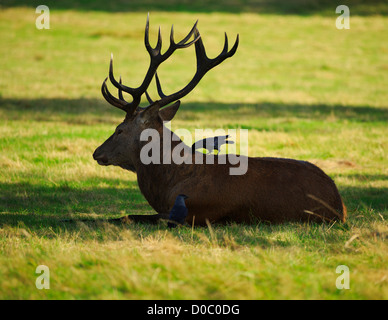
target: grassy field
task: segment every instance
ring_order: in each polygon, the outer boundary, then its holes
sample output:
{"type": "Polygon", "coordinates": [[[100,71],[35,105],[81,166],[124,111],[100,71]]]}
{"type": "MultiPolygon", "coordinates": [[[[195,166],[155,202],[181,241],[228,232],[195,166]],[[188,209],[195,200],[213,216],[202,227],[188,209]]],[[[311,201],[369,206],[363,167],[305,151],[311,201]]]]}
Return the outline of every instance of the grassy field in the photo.
{"type": "MultiPolygon", "coordinates": [[[[356,0],[356,12],[351,11],[351,30],[335,29],[335,5],[330,1],[312,2],[317,5],[296,11],[298,1],[276,1],[272,6],[249,10],[250,2],[227,1],[225,5],[189,9],[189,3],[179,6],[176,1],[165,1],[163,8],[148,0],[143,7],[136,1],[121,10],[120,4],[103,7],[102,2],[62,1],[60,7],[47,1],[51,11],[50,30],[36,30],[35,24],[36,15],[34,1],[5,1],[0,13],[0,183],[0,299],[388,299],[388,160],[388,45],[385,34],[388,29],[387,6],[382,2],[367,6],[356,0]],[[173,129],[186,128],[193,132],[195,128],[249,129],[249,155],[295,158],[314,162],[334,179],[349,211],[348,221],[344,224],[214,225],[209,228],[181,228],[169,231],[164,222],[154,226],[142,224],[118,225],[106,223],[103,219],[131,214],[154,213],[138,189],[135,174],[113,167],[100,167],[92,158],[92,153],[114,130],[125,115],[103,101],[100,91],[101,82],[107,76],[110,53],[114,53],[116,74],[121,74],[126,85],[137,86],[143,78],[148,64],[148,56],[143,44],[144,25],[148,9],[151,17],[151,41],[155,42],[159,24],[167,46],[170,27],[173,23],[177,39],[186,34],[197,19],[209,57],[214,56],[222,49],[224,30],[232,41],[239,32],[241,43],[236,55],[206,75],[196,89],[182,101],[182,106],[172,124],[173,129]],[[35,286],[37,265],[47,265],[50,269],[50,290],[38,290],[35,286]],[[350,271],[350,290],[338,290],[335,286],[337,265],[347,265],[350,271]],[[68,223],[60,222],[64,218],[91,218],[99,221],[68,223]],[[326,4],[320,14],[319,3],[326,4]]],[[[195,69],[195,55],[191,48],[177,53],[160,68],[160,75],[166,92],[176,91],[189,81],[195,69]]]]}

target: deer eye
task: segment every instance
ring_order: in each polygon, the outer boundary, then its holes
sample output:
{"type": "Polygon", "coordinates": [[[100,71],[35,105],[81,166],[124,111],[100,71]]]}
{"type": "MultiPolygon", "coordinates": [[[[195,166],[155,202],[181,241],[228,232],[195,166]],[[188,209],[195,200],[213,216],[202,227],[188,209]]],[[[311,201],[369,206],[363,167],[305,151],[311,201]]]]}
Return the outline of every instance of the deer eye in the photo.
{"type": "Polygon", "coordinates": [[[118,129],[116,134],[119,135],[124,131],[122,129],[118,129]]]}

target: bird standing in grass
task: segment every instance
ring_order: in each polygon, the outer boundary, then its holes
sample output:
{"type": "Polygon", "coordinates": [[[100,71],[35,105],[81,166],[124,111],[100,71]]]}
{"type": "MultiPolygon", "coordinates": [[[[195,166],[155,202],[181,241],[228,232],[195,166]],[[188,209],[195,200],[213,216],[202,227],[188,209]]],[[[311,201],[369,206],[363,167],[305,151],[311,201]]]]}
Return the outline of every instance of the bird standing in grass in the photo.
{"type": "Polygon", "coordinates": [[[224,144],[234,144],[234,141],[232,141],[226,140],[229,138],[229,134],[225,136],[219,136],[208,138],[203,139],[194,143],[192,146],[192,153],[195,153],[196,150],[201,148],[205,149],[210,153],[216,150],[219,152],[220,147],[224,144]]]}
{"type": "Polygon", "coordinates": [[[185,204],[185,200],[189,197],[183,194],[179,194],[176,199],[173,207],[170,212],[169,217],[168,227],[170,228],[174,228],[179,224],[183,224],[188,213],[188,210],[185,204]]]}

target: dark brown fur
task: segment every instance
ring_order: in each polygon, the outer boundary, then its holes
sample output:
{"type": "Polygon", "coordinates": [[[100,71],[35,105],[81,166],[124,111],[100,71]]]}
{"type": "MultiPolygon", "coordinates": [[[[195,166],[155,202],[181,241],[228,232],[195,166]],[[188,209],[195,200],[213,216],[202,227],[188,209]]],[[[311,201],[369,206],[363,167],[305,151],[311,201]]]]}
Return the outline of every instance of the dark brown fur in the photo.
{"type": "MultiPolygon", "coordinates": [[[[230,164],[219,164],[222,157],[229,157],[225,155],[215,156],[215,164],[154,164],[144,165],[140,160],[140,150],[148,142],[140,142],[140,132],[146,128],[156,128],[163,137],[162,111],[155,110],[137,112],[134,117],[127,119],[119,126],[123,131],[117,137],[117,132],[95,151],[94,158],[102,165],[114,164],[137,173],[139,187],[142,193],[161,218],[166,218],[178,194],[185,194],[189,197],[186,201],[188,212],[187,222],[191,224],[195,216],[195,224],[205,225],[207,220],[212,223],[234,222],[245,223],[264,221],[275,223],[290,221],[331,221],[337,219],[345,221],[346,211],[334,182],[320,169],[311,163],[290,159],[268,158],[248,158],[248,171],[243,175],[229,175],[230,164]]],[[[183,142],[171,141],[173,147],[183,142]]],[[[154,222],[156,217],[149,217],[154,222]]],[[[136,215],[131,218],[136,221],[136,215]]]]}
{"type": "MultiPolygon", "coordinates": [[[[289,159],[269,158],[248,158],[248,171],[243,175],[230,175],[229,168],[232,166],[228,160],[223,163],[207,164],[143,164],[140,160],[140,151],[146,143],[139,140],[143,130],[151,128],[157,130],[162,138],[165,131],[163,121],[169,121],[175,116],[180,104],[179,100],[190,92],[208,71],[235,54],[239,41],[238,35],[232,48],[228,51],[228,43],[226,33],[224,48],[215,59],[208,59],[196,22],[186,37],[176,44],[172,28],[170,38],[170,47],[161,54],[162,39],[159,33],[157,44],[153,49],[148,42],[149,25],[149,17],[147,17],[145,33],[145,45],[150,57],[150,65],[143,82],[137,89],[125,86],[114,78],[112,57],[109,72],[109,79],[118,90],[118,99],[109,92],[105,79],[101,88],[103,96],[111,104],[125,111],[127,115],[123,123],[118,126],[114,134],[97,149],[92,157],[102,165],[115,165],[137,173],[138,185],[146,199],[159,215],[151,216],[129,216],[130,220],[155,222],[160,218],[166,218],[178,194],[184,194],[189,197],[186,201],[188,212],[186,222],[204,225],[209,221],[219,223],[230,222],[251,223],[257,221],[266,221],[276,223],[290,221],[331,221],[337,219],[345,222],[346,210],[334,182],[319,168],[307,162],[289,159]],[[197,61],[197,70],[190,83],[181,90],[169,95],[163,94],[157,72],[158,66],[172,55],[174,51],[188,47],[194,43],[197,61]],[[146,91],[155,76],[160,100],[152,101],[146,91]],[[144,93],[151,104],[145,109],[139,108],[139,104],[144,93]],[[128,102],[124,100],[123,91],[132,95],[132,101],[128,102]],[[191,37],[195,38],[189,43],[191,37]]],[[[191,148],[185,145],[188,158],[199,154],[192,155],[191,148]]],[[[178,139],[170,142],[173,147],[182,142],[178,139]]],[[[229,156],[222,155],[215,158],[220,162],[229,156]]],[[[205,159],[209,159],[210,155],[201,155],[205,159]]]]}

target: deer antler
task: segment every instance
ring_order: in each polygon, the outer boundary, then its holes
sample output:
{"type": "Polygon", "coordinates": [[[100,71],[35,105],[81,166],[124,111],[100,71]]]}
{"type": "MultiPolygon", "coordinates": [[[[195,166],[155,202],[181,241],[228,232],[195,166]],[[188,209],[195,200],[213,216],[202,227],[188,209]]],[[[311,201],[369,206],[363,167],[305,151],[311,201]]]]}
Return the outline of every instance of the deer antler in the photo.
{"type": "Polygon", "coordinates": [[[172,25],[170,36],[170,46],[164,54],[161,53],[162,41],[160,30],[159,28],[157,44],[153,49],[149,42],[149,15],[148,13],[145,30],[145,39],[144,37],[145,46],[150,56],[150,65],[142,84],[137,88],[133,88],[123,85],[121,81],[117,82],[113,74],[113,55],[111,55],[109,74],[109,78],[111,82],[119,91],[119,99],[113,96],[109,91],[106,84],[108,77],[104,81],[101,90],[104,97],[110,104],[125,111],[130,115],[134,112],[140,103],[141,97],[146,91],[159,65],[170,57],[175,50],[188,47],[197,41],[200,37],[200,35],[195,33],[198,20],[194,25],[191,30],[184,39],[177,43],[174,40],[174,31],[172,25]],[[132,97],[132,102],[128,102],[123,99],[122,91],[129,93],[132,97]],[[194,33],[194,40],[188,42],[194,33]]]}
{"type": "MultiPolygon", "coordinates": [[[[198,39],[195,43],[197,66],[196,73],[192,79],[184,88],[177,92],[170,95],[165,95],[162,90],[159,78],[156,71],[155,73],[155,77],[157,88],[158,93],[161,99],[157,102],[160,108],[172,102],[180,99],[185,96],[195,88],[195,87],[206,73],[213,68],[221,63],[226,59],[234,55],[238,47],[239,41],[239,35],[237,35],[236,40],[231,50],[228,52],[228,38],[225,32],[225,38],[224,47],[222,51],[216,58],[210,59],[207,57],[204,45],[203,44],[202,39],[197,28],[195,28],[194,37],[198,39]]],[[[150,104],[154,103],[146,91],[147,98],[150,104]]]]}

